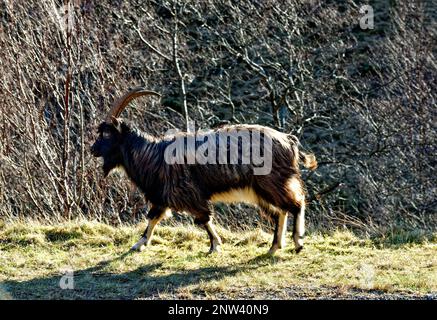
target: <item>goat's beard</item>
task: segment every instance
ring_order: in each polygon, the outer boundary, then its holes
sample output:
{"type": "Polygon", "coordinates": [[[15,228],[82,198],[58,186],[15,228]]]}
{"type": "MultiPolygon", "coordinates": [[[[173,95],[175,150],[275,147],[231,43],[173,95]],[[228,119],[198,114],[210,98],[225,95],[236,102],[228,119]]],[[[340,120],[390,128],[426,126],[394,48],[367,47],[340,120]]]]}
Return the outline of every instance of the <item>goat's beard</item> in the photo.
{"type": "Polygon", "coordinates": [[[105,160],[104,160],[102,169],[103,169],[104,178],[106,178],[111,172],[111,171],[117,167],[116,165],[112,163],[105,160]]]}
{"type": "Polygon", "coordinates": [[[103,173],[105,179],[107,176],[108,176],[112,169],[108,166],[103,165],[103,173]]]}

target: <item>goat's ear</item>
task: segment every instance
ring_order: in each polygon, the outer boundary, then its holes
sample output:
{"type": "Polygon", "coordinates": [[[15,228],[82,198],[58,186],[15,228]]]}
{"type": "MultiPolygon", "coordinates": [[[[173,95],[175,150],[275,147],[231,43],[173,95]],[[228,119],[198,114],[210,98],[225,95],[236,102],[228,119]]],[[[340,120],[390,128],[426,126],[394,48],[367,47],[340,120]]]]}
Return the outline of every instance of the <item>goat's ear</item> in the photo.
{"type": "Polygon", "coordinates": [[[124,122],[120,121],[120,129],[119,129],[121,133],[127,133],[131,131],[128,125],[124,122]]]}
{"type": "Polygon", "coordinates": [[[115,128],[119,128],[120,126],[120,122],[116,117],[112,116],[111,119],[111,121],[115,128]]]}

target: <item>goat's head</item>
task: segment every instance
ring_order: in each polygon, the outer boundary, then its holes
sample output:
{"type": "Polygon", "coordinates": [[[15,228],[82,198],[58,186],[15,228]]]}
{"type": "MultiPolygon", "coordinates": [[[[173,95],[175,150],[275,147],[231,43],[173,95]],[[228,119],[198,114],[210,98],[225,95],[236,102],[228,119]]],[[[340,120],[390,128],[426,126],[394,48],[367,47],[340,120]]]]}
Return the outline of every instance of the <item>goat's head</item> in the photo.
{"type": "Polygon", "coordinates": [[[106,119],[106,120],[101,123],[98,128],[98,135],[97,139],[90,149],[93,156],[103,158],[103,167],[104,175],[107,176],[111,170],[120,165],[122,160],[121,147],[124,137],[129,130],[129,127],[118,118],[121,113],[131,100],[140,96],[151,95],[160,96],[159,94],[153,91],[146,90],[143,88],[139,87],[131,90],[113,103],[111,110],[106,119]]]}

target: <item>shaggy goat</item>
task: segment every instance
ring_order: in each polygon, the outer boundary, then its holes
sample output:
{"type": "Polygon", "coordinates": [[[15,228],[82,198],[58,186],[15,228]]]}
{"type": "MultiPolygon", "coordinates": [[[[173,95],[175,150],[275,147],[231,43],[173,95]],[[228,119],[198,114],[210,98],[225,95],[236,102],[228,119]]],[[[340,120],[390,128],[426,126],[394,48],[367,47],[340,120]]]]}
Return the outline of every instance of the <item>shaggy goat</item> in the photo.
{"type": "Polygon", "coordinates": [[[244,125],[226,126],[215,130],[192,133],[180,133],[158,138],[131,128],[125,123],[117,118],[129,102],[136,97],[147,95],[160,96],[155,92],[137,88],[130,91],[115,102],[108,117],[98,128],[99,137],[91,148],[93,156],[103,158],[103,169],[105,177],[114,169],[122,168],[133,182],[140,188],[151,205],[148,215],[149,223],[142,237],[131,249],[142,250],[144,246],[150,244],[155,226],[172,210],[189,212],[194,218],[195,223],[205,228],[210,238],[210,252],[219,251],[221,240],[211,221],[212,212],[211,207],[214,202],[246,202],[260,207],[275,223],[274,239],[269,253],[273,254],[278,249],[284,247],[288,212],[292,214],[294,220],[293,237],[297,253],[303,248],[305,196],[298,163],[302,162],[307,168],[315,169],[317,165],[314,155],[304,153],[298,149],[299,143],[296,137],[282,133],[267,127],[255,125],[244,125]],[[259,159],[254,158],[255,153],[268,164],[267,171],[262,168],[259,159]],[[209,162],[198,155],[206,156],[205,146],[209,146],[207,150],[209,162]],[[177,150],[178,142],[182,142],[182,149],[177,150]],[[176,153],[183,150],[177,161],[176,153]],[[213,143],[221,143],[220,149],[213,143]],[[190,139],[193,143],[190,148],[190,139]],[[242,138],[248,139],[241,142],[242,138]]]}

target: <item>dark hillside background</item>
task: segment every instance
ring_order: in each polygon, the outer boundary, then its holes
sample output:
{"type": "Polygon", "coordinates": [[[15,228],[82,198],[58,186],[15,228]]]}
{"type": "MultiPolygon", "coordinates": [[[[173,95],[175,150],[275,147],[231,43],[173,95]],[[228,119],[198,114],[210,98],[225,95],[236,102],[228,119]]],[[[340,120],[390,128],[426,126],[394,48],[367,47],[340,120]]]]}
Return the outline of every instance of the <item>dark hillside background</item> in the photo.
{"type": "MultiPolygon", "coordinates": [[[[171,128],[185,129],[187,119],[195,120],[197,128],[211,128],[227,123],[254,123],[266,125],[297,135],[305,148],[315,153],[320,164],[316,173],[303,172],[310,200],[307,217],[312,228],[344,226],[375,233],[397,230],[428,230],[436,228],[436,79],[436,1],[369,1],[341,0],[337,1],[251,0],[236,1],[216,0],[192,1],[50,1],[0,0],[0,218],[30,217],[54,222],[81,217],[115,223],[144,220],[147,207],[140,193],[118,174],[103,181],[99,162],[91,157],[89,148],[95,137],[95,130],[106,114],[113,99],[132,87],[140,85],[163,93],[162,103],[150,98],[139,99],[122,114],[133,124],[158,136],[171,128]],[[360,6],[370,4],[374,11],[374,29],[360,28],[360,6]]],[[[250,207],[236,206],[217,206],[218,221],[235,227],[262,223],[250,207]]]]}

